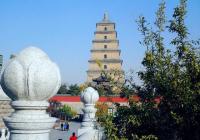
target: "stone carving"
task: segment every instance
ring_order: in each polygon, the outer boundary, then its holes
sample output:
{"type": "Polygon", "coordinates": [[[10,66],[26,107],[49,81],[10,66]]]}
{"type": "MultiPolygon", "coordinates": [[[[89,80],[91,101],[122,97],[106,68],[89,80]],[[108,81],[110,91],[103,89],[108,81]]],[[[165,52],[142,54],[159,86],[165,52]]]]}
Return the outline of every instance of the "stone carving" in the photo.
{"type": "Polygon", "coordinates": [[[56,93],[59,88],[60,84],[60,74],[56,64],[52,63],[46,54],[39,49],[33,47],[29,47],[20,52],[15,58],[11,59],[9,63],[3,72],[2,79],[2,87],[7,95],[13,100],[45,100],[51,97],[56,93]]]}
{"type": "Polygon", "coordinates": [[[44,52],[38,48],[34,47],[30,47],[21,51],[16,57],[12,58],[8,64],[5,68],[2,74],[1,84],[3,89],[7,95],[13,100],[11,104],[15,111],[8,117],[4,118],[4,122],[9,129],[11,134],[10,135],[10,140],[49,140],[49,131],[53,126],[56,120],[55,118],[51,118],[46,112],[46,110],[49,104],[47,101],[49,98],[56,94],[61,84],[61,79],[59,70],[56,64],[52,62],[44,52]]]}
{"type": "Polygon", "coordinates": [[[95,116],[95,114],[97,110],[98,109],[94,108],[95,104],[98,100],[99,99],[99,95],[97,91],[90,87],[86,88],[81,94],[81,100],[84,104],[85,107],[82,109],[84,113],[83,120],[82,124],[81,125],[82,128],[86,127],[89,128],[89,127],[93,128],[94,126],[94,122],[96,121],[95,116]]]}
{"type": "Polygon", "coordinates": [[[98,132],[100,131],[96,129],[95,126],[96,121],[95,116],[95,114],[97,110],[95,107],[95,103],[98,101],[99,97],[99,95],[97,91],[90,87],[87,87],[81,94],[81,100],[84,104],[83,112],[84,112],[83,120],[81,124],[81,128],[78,131],[78,139],[81,140],[98,140],[103,139],[98,136],[102,135],[101,136],[103,135],[98,132]]]}
{"type": "Polygon", "coordinates": [[[98,92],[91,87],[86,88],[83,92],[82,92],[80,97],[82,102],[86,105],[91,104],[89,105],[94,105],[98,100],[99,99],[99,95],[98,92]]]}

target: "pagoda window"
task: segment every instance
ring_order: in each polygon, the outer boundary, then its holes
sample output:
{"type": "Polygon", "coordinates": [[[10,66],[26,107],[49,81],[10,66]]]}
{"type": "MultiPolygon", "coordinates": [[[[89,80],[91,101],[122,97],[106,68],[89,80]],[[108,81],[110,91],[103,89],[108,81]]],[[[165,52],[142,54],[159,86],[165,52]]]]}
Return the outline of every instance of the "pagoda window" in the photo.
{"type": "Polygon", "coordinates": [[[107,54],[104,54],[104,58],[106,59],[107,58],[107,54]]]}
{"type": "Polygon", "coordinates": [[[107,45],[104,45],[104,49],[107,49],[107,45]]]}
{"type": "Polygon", "coordinates": [[[107,65],[104,65],[104,69],[107,69],[107,65]]]}
{"type": "Polygon", "coordinates": [[[104,31],[107,31],[107,27],[106,28],[105,26],[104,31]]]}
{"type": "Polygon", "coordinates": [[[107,39],[107,36],[104,36],[104,39],[107,39]]]}

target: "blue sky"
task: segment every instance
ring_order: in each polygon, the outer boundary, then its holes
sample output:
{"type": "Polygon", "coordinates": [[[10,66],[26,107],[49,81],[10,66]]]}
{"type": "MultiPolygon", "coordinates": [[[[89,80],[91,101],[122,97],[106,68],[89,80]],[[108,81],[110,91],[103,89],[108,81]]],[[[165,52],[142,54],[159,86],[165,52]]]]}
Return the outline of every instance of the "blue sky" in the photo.
{"type": "MultiPolygon", "coordinates": [[[[92,39],[94,39],[94,34],[96,23],[100,21],[103,17],[104,11],[108,12],[111,20],[116,23],[116,29],[118,33],[118,38],[120,42],[120,47],[122,51],[121,56],[124,62],[122,67],[126,71],[132,69],[136,72],[143,67],[140,64],[145,50],[138,44],[141,39],[141,36],[137,29],[137,25],[135,21],[140,14],[146,16],[149,22],[153,22],[155,17],[155,12],[161,0],[113,0],[0,0],[0,54],[3,54],[6,62],[11,54],[15,54],[27,46],[37,46],[46,52],[53,61],[57,63],[60,68],[63,83],[83,83],[86,79],[86,72],[88,69],[88,60],[90,57],[90,50],[92,46],[92,39]]],[[[200,0],[190,0],[188,3],[188,12],[186,22],[187,25],[191,34],[191,38],[195,39],[200,38],[200,20],[199,16],[200,12],[200,0]]],[[[178,0],[167,0],[166,7],[168,19],[170,19],[174,7],[178,4],[178,0]]]]}

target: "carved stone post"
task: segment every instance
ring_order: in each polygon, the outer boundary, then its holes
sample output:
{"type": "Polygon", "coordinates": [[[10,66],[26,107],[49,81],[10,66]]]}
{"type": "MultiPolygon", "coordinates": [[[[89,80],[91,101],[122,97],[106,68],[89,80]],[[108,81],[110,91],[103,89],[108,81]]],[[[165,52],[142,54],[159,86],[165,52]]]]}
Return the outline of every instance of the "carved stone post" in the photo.
{"type": "Polygon", "coordinates": [[[58,68],[56,64],[51,61],[45,53],[41,50],[32,46],[21,51],[15,58],[11,59],[9,63],[5,68],[2,75],[1,83],[2,87],[5,92],[12,100],[11,106],[16,110],[9,117],[5,117],[4,121],[10,132],[10,140],[49,140],[49,133],[54,124],[56,120],[55,118],[51,118],[46,112],[46,110],[49,104],[47,100],[54,95],[55,95],[59,88],[61,83],[60,73],[58,68]]]}
{"type": "Polygon", "coordinates": [[[90,87],[87,87],[81,94],[81,100],[84,104],[83,112],[84,112],[83,120],[81,124],[81,128],[78,131],[79,140],[83,140],[85,139],[89,140],[93,140],[97,139],[98,135],[98,129],[97,131],[94,127],[94,122],[96,122],[95,115],[95,114],[97,110],[95,107],[95,103],[98,101],[99,97],[99,95],[97,91],[90,87]]]}

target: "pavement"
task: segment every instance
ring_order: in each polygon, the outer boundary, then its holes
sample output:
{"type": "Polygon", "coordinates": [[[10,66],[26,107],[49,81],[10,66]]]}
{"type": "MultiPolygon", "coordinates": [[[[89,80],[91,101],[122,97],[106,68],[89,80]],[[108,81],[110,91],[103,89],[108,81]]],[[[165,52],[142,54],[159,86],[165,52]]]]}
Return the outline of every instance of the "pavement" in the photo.
{"type": "Polygon", "coordinates": [[[69,140],[69,139],[73,132],[77,133],[76,134],[77,137],[78,128],[79,130],[81,123],[79,122],[75,122],[71,121],[73,122],[69,122],[69,130],[67,131],[61,131],[61,129],[59,128],[53,129],[50,134],[50,140],[60,140],[58,139],[63,140],[69,140]]]}

